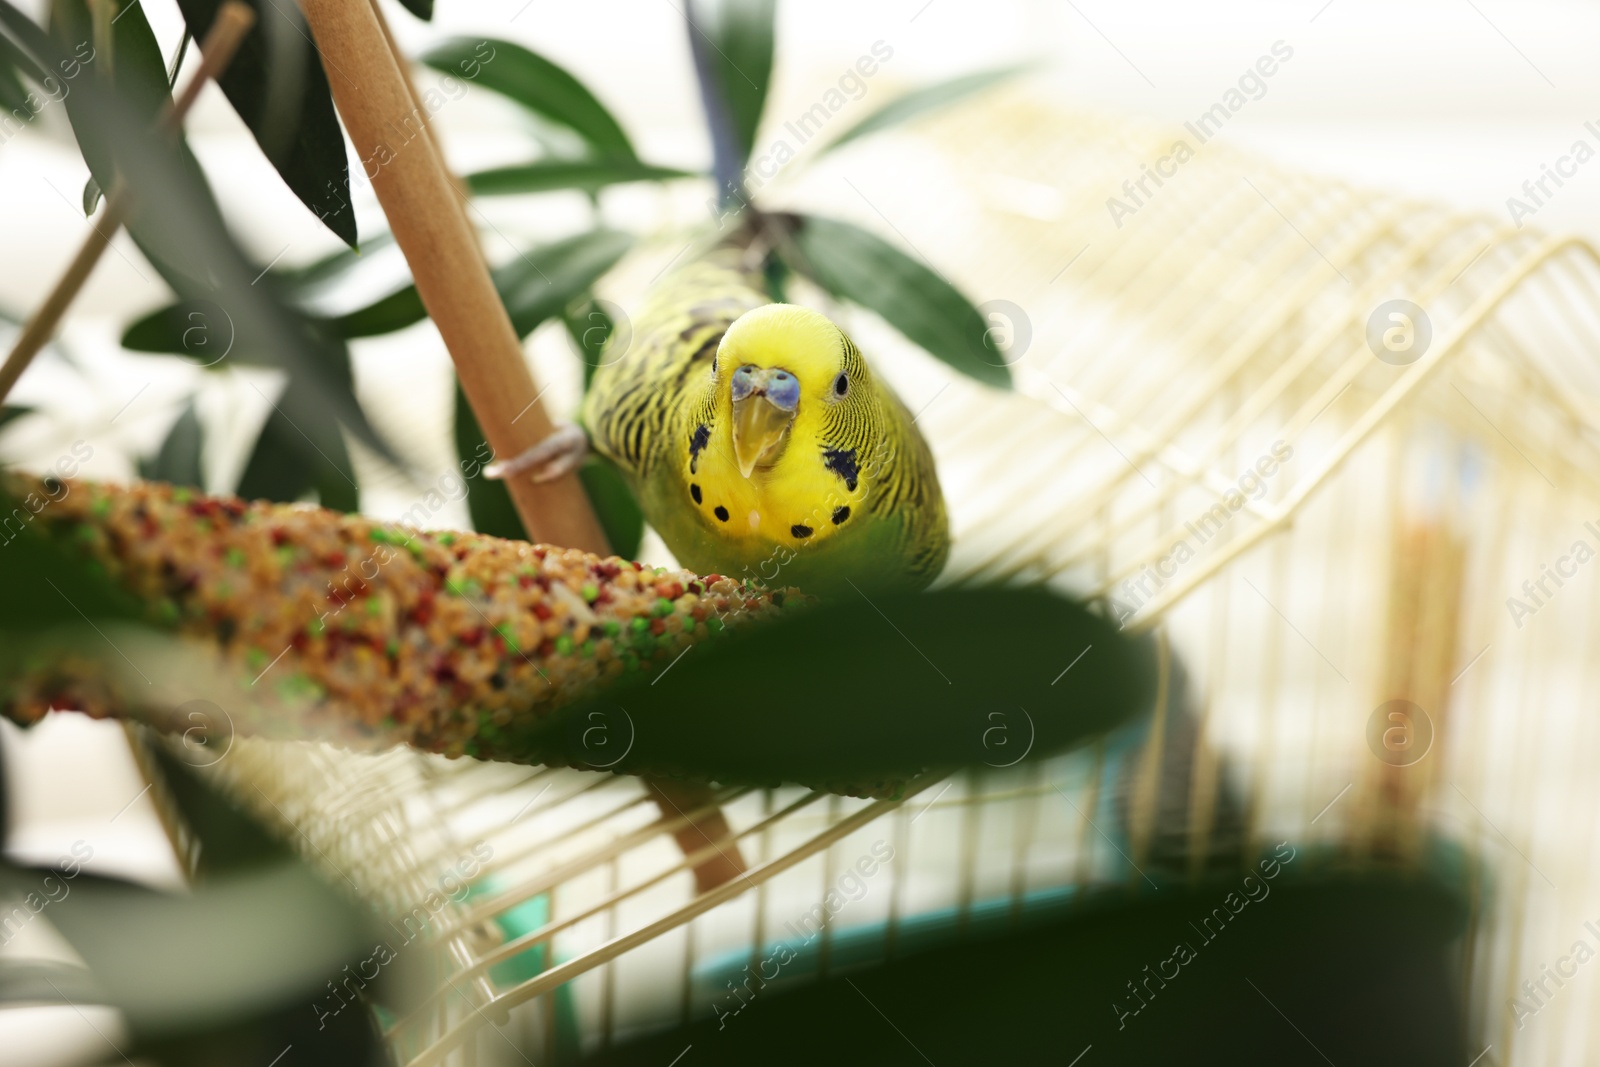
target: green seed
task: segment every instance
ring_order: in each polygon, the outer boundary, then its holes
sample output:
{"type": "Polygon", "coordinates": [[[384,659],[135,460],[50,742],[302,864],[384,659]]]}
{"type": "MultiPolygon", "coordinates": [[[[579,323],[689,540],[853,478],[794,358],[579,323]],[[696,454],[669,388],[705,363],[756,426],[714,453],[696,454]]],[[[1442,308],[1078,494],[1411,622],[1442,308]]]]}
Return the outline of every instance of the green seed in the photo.
{"type": "Polygon", "coordinates": [[[587,583],[582,588],[582,595],[585,601],[592,603],[598,598],[599,592],[598,586],[593,583],[587,583]]]}
{"type": "Polygon", "coordinates": [[[495,630],[505,642],[509,650],[520,653],[521,649],[516,639],[513,625],[507,621],[496,626],[495,630]]]}

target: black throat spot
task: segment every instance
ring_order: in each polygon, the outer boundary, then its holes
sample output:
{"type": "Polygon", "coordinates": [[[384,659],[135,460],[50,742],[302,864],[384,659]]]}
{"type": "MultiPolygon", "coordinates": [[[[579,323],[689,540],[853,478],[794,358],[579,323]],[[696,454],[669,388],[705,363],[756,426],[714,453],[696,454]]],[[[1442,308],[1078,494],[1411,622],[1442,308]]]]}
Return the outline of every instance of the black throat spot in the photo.
{"type": "Polygon", "coordinates": [[[830,449],[823,452],[825,467],[840,476],[845,482],[847,489],[852,492],[856,490],[858,483],[859,469],[855,449],[846,450],[830,449]]]}
{"type": "Polygon", "coordinates": [[[691,437],[689,445],[690,463],[690,473],[697,473],[698,458],[700,453],[705,449],[709,442],[710,432],[708,427],[704,424],[700,424],[695,430],[691,437]]]}

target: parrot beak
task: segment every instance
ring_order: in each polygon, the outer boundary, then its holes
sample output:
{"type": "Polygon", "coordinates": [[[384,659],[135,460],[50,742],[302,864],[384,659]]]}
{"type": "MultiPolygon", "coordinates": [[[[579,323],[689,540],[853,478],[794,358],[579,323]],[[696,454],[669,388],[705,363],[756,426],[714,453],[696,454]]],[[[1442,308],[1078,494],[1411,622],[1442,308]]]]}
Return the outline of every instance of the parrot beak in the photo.
{"type": "Polygon", "coordinates": [[[741,475],[748,479],[756,466],[769,451],[774,451],[784,438],[794,417],[794,412],[784,410],[762,395],[753,395],[733,403],[732,444],[741,475]]]}
{"type": "Polygon", "coordinates": [[[732,387],[732,443],[741,475],[748,479],[763,458],[774,459],[781,448],[797,411],[800,387],[794,376],[781,369],[746,365],[735,372],[732,387]]]}

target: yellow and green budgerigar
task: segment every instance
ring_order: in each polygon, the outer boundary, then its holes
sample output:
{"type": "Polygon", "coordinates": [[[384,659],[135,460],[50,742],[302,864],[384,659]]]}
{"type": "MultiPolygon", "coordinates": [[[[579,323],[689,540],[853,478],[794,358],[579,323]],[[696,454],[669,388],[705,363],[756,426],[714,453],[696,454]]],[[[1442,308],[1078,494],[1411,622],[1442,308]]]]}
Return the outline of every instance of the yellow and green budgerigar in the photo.
{"type": "MultiPolygon", "coordinates": [[[[857,588],[923,588],[939,574],[949,554],[948,522],[932,456],[905,405],[872,372],[855,343],[827,317],[806,307],[770,302],[750,250],[723,244],[676,271],[657,287],[634,320],[630,342],[618,331],[602,355],[583,406],[582,419],[593,447],[622,470],[639,499],[644,515],[683,565],[701,571],[789,584],[824,594],[857,588]]],[[[546,477],[567,467],[576,431],[501,466],[500,474],[541,466],[546,477]]]]}

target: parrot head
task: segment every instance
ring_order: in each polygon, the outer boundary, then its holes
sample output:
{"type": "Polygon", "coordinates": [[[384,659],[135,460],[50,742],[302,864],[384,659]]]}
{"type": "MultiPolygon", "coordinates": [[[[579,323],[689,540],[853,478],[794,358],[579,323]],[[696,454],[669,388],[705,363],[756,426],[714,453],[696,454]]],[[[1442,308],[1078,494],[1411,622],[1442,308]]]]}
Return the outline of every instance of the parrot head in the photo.
{"type": "Polygon", "coordinates": [[[869,396],[866,364],[839,328],[824,316],[807,308],[784,304],[769,304],[745,313],[732,324],[722,340],[712,366],[719,410],[726,406],[731,449],[741,475],[747,480],[780,464],[795,437],[828,437],[827,428],[869,396]]]}

